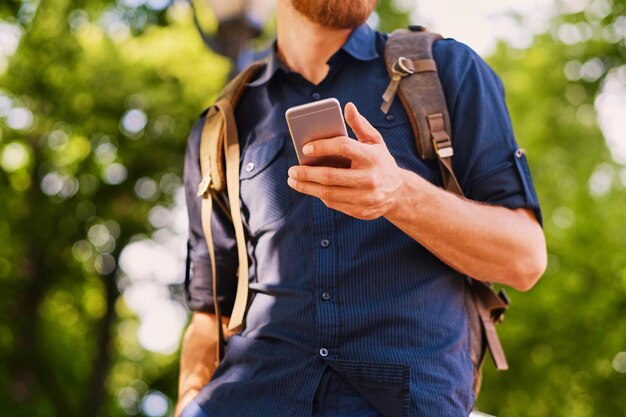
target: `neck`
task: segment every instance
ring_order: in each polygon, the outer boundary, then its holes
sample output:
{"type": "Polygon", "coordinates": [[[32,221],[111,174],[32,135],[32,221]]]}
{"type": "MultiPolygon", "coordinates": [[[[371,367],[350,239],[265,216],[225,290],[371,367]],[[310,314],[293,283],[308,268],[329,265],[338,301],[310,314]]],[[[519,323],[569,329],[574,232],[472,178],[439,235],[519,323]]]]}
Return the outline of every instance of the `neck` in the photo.
{"type": "Polygon", "coordinates": [[[319,84],[327,75],[329,68],[326,62],[346,41],[352,31],[351,29],[330,29],[313,22],[294,9],[288,1],[278,1],[277,14],[277,40],[278,54],[291,70],[298,73],[313,84],[319,84]]]}

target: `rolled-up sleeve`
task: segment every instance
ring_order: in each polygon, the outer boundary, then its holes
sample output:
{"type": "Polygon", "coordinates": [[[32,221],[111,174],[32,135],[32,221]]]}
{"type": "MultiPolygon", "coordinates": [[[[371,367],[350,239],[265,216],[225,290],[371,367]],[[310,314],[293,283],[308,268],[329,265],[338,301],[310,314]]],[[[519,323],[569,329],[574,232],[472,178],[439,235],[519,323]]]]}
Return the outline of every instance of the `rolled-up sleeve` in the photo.
{"type": "Polygon", "coordinates": [[[461,186],[467,198],[478,201],[510,208],[527,208],[533,210],[539,222],[542,223],[541,211],[524,151],[518,145],[515,140],[509,115],[505,102],[504,88],[500,79],[488,65],[470,48],[463,44],[448,38],[435,44],[434,56],[439,65],[440,76],[446,97],[451,119],[454,148],[453,164],[461,186]]]}
{"type": "MultiPolygon", "coordinates": [[[[189,222],[189,231],[188,252],[191,268],[185,281],[185,292],[187,305],[191,311],[215,313],[212,287],[212,275],[210,257],[202,226],[201,210],[202,198],[196,196],[197,187],[201,180],[201,173],[199,163],[199,151],[202,128],[204,121],[204,114],[194,125],[189,136],[186,150],[184,168],[184,186],[189,222]]],[[[219,209],[214,208],[211,220],[213,238],[215,249],[218,300],[223,315],[227,316],[231,315],[236,289],[236,275],[237,267],[236,242],[232,225],[228,216],[219,209]]]]}

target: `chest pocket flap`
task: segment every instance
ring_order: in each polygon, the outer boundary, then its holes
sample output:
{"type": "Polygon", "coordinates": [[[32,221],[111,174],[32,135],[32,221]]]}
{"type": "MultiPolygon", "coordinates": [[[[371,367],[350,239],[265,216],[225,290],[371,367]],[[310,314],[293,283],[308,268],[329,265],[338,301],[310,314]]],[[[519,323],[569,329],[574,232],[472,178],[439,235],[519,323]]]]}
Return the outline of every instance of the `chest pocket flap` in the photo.
{"type": "Polygon", "coordinates": [[[243,214],[248,224],[251,236],[261,232],[264,227],[284,217],[291,203],[290,193],[291,191],[287,183],[288,176],[287,172],[288,168],[286,153],[284,149],[286,135],[283,134],[272,138],[268,141],[253,143],[244,151],[241,163],[240,174],[241,197],[243,214]]]}
{"type": "Polygon", "coordinates": [[[253,143],[249,148],[245,150],[241,163],[240,172],[240,179],[245,180],[253,178],[263,172],[279,154],[285,142],[284,134],[262,143],[253,143]]]}

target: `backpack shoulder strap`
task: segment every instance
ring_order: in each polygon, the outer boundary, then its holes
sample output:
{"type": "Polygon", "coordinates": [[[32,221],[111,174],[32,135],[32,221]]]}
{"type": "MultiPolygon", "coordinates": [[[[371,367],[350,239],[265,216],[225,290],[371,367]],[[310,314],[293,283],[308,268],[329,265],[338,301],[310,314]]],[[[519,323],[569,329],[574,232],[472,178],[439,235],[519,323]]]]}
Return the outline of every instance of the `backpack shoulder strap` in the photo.
{"type": "Polygon", "coordinates": [[[433,44],[443,37],[438,34],[426,31],[421,27],[412,27],[418,30],[396,30],[390,35],[385,47],[385,60],[391,79],[390,83],[383,96],[382,111],[387,113],[394,98],[398,95],[410,118],[419,157],[426,160],[439,159],[445,188],[454,193],[463,194],[453,170],[451,158],[454,154],[451,136],[451,126],[444,93],[438,77],[436,64],[433,58],[432,51],[433,44]]]}
{"type": "MultiPolygon", "coordinates": [[[[209,188],[220,194],[226,187],[225,148],[225,133],[230,126],[227,126],[226,114],[220,111],[218,105],[219,101],[231,103],[231,109],[235,108],[244,91],[246,86],[266,64],[262,60],[252,64],[244,70],[228,83],[220,93],[215,103],[208,108],[205,118],[205,123],[203,128],[200,146],[200,163],[203,181],[199,184],[198,195],[204,194],[209,188]]],[[[236,124],[233,128],[236,135],[236,124]]]]}
{"type": "Polygon", "coordinates": [[[256,62],[243,71],[224,88],[216,101],[207,112],[201,138],[200,149],[200,164],[202,180],[198,187],[197,196],[203,196],[201,214],[202,225],[211,261],[213,298],[218,336],[217,351],[217,363],[223,358],[224,348],[224,340],[221,311],[218,301],[217,280],[214,246],[212,236],[211,219],[214,200],[220,204],[219,194],[226,190],[228,195],[230,216],[232,220],[236,238],[239,265],[238,270],[238,281],[235,301],[228,327],[230,331],[240,326],[243,322],[248,301],[248,259],[239,195],[239,167],[240,153],[238,133],[234,113],[234,109],[245,90],[246,86],[265,65],[265,62],[256,62]]]}
{"type": "MultiPolygon", "coordinates": [[[[419,156],[426,160],[438,159],[445,189],[458,195],[464,196],[453,170],[452,159],[454,153],[451,132],[451,124],[444,93],[437,72],[437,68],[432,53],[433,44],[443,38],[440,34],[425,31],[424,27],[416,26],[406,30],[397,30],[390,35],[385,46],[385,60],[391,79],[390,83],[383,96],[382,111],[387,113],[396,95],[398,95],[410,119],[419,156]]],[[[495,329],[495,324],[501,320],[509,304],[508,296],[502,291],[496,294],[491,284],[468,278],[466,285],[466,302],[474,308],[468,309],[471,337],[471,356],[477,371],[475,383],[476,394],[480,385],[480,369],[487,346],[498,370],[508,369],[506,358],[495,329]]]]}

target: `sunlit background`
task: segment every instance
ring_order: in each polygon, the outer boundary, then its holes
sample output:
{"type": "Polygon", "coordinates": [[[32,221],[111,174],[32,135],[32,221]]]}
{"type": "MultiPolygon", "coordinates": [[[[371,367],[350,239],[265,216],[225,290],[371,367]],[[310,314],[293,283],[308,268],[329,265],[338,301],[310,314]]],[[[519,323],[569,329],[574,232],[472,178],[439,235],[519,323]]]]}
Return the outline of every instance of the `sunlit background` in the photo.
{"type": "MultiPolygon", "coordinates": [[[[3,199],[0,237],[18,242],[0,249],[0,279],[7,291],[1,305],[9,320],[0,322],[0,354],[16,361],[1,368],[0,416],[43,415],[142,415],[157,417],[171,413],[175,399],[177,351],[188,316],[183,297],[187,231],[186,211],[182,189],[182,163],[185,138],[191,123],[227,80],[229,61],[205,48],[194,26],[187,0],[52,1],[47,6],[34,0],[12,1],[0,7],[0,189],[3,199]],[[11,323],[21,317],[31,318],[30,336],[11,323]],[[90,404],[82,387],[104,386],[90,404]],[[28,352],[37,352],[43,359],[21,366],[28,352]]],[[[368,23],[386,31],[412,21],[468,44],[493,63],[513,97],[510,104],[520,144],[527,147],[544,207],[546,230],[551,244],[549,277],[564,284],[540,284],[541,298],[517,294],[514,307],[529,314],[511,318],[502,332],[512,340],[513,371],[486,382],[484,393],[508,393],[505,401],[481,398],[485,410],[503,416],[593,416],[610,409],[609,415],[626,416],[626,403],[597,397],[597,392],[618,393],[626,386],[626,335],[623,322],[613,322],[596,342],[607,348],[597,357],[583,358],[590,370],[575,370],[555,344],[535,332],[537,323],[574,313],[561,294],[581,301],[602,285],[613,298],[593,301],[594,308],[570,327],[600,325],[626,309],[626,266],[623,237],[622,213],[626,175],[626,20],[623,0],[529,0],[382,1],[368,23]],[[545,390],[516,385],[511,379],[545,375],[545,390]],[[573,384],[561,399],[553,397],[567,380],[573,384]],[[552,87],[555,91],[533,106],[533,100],[552,87]],[[530,405],[531,395],[550,397],[530,405]],[[531,361],[535,370],[518,371],[531,361]],[[559,401],[569,410],[556,412],[559,401]],[[592,142],[597,136],[609,146],[592,142]]],[[[256,47],[272,39],[271,9],[253,9],[253,22],[265,28],[256,47]]],[[[214,32],[218,20],[206,3],[196,2],[200,26],[214,32]]],[[[579,335],[552,322],[558,337],[579,335]]]]}

